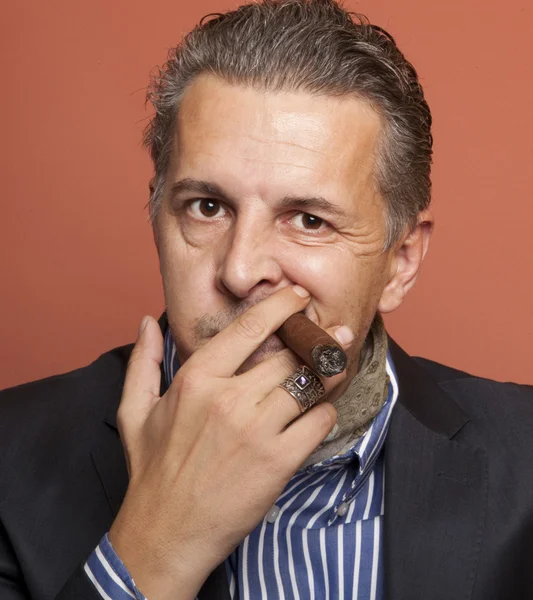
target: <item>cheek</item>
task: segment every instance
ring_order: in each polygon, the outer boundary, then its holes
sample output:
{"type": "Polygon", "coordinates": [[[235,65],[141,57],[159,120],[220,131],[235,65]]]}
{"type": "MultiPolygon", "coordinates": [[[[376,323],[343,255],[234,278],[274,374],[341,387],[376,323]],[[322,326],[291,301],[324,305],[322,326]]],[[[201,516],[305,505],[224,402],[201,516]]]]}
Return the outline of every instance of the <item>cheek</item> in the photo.
{"type": "Polygon", "coordinates": [[[204,250],[187,245],[177,236],[166,240],[160,247],[160,264],[167,307],[178,317],[180,314],[189,315],[207,312],[204,306],[209,305],[212,292],[214,276],[214,264],[211,255],[204,250]]]}
{"type": "Polygon", "coordinates": [[[305,249],[299,248],[288,254],[285,261],[284,270],[289,279],[303,286],[312,294],[312,305],[321,323],[326,314],[333,311],[339,316],[344,310],[349,300],[357,286],[354,285],[358,278],[357,262],[351,254],[341,252],[337,249],[313,247],[305,249]]]}
{"type": "Polygon", "coordinates": [[[314,248],[289,252],[285,262],[285,272],[290,279],[308,289],[312,297],[309,312],[311,317],[316,317],[318,323],[324,328],[343,323],[347,324],[356,330],[363,328],[371,321],[375,313],[381,292],[382,259],[378,258],[371,260],[356,257],[352,252],[337,248],[314,248]]]}

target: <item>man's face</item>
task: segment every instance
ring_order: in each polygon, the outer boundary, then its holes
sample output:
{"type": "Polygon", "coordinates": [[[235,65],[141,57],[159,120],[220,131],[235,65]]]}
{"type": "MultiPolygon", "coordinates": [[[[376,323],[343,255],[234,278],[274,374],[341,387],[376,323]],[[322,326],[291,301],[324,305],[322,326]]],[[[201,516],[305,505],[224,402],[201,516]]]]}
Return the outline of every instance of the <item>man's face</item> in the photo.
{"type": "MultiPolygon", "coordinates": [[[[377,192],[373,175],[376,145],[381,126],[379,118],[367,103],[351,97],[316,97],[304,92],[266,92],[233,85],[203,74],[186,91],[179,112],[172,155],[166,179],[163,203],[154,226],[169,320],[181,363],[247,308],[286,285],[301,284],[312,296],[305,313],[322,328],[345,324],[351,327],[357,337],[351,348],[350,370],[355,374],[360,349],[391,274],[391,252],[382,252],[385,236],[385,206],[377,192]]],[[[273,336],[242,366],[242,372],[284,347],[277,336],[273,336]]]]}

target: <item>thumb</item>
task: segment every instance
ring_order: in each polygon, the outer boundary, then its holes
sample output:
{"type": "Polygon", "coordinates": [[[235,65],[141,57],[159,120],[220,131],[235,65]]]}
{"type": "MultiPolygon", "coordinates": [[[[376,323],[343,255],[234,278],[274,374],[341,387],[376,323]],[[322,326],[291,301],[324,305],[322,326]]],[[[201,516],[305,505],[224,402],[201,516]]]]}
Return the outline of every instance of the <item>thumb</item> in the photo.
{"type": "Polygon", "coordinates": [[[130,357],[126,373],[121,402],[118,413],[121,428],[126,434],[130,428],[138,429],[144,423],[153,406],[159,398],[161,373],[160,366],[163,359],[163,337],[157,321],[152,316],[145,316],[141,322],[138,338],[130,357]]]}

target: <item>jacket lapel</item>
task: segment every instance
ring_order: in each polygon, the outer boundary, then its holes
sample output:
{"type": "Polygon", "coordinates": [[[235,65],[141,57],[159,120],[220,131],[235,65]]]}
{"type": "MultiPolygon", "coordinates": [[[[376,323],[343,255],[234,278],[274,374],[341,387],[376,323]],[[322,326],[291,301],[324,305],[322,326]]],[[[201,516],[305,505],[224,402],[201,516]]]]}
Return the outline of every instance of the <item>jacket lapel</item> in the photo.
{"type": "Polygon", "coordinates": [[[486,454],[476,440],[474,427],[460,407],[445,393],[417,362],[409,357],[391,340],[390,349],[398,377],[400,399],[393,413],[385,448],[386,485],[385,490],[385,576],[387,600],[421,599],[446,600],[453,598],[467,599],[471,597],[482,538],[488,489],[486,454]]]}

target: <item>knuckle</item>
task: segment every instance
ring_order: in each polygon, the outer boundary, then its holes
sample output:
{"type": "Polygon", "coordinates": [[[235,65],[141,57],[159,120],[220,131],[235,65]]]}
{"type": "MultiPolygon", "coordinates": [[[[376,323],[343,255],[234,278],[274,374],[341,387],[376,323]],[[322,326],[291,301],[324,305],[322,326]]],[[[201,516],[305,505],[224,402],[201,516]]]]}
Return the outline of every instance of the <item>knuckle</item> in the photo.
{"type": "Polygon", "coordinates": [[[259,433],[257,420],[247,419],[243,422],[235,423],[235,429],[234,433],[239,445],[239,446],[249,448],[253,446],[261,458],[263,456],[261,439],[259,433]]]}
{"type": "Polygon", "coordinates": [[[176,385],[180,394],[191,394],[198,391],[205,375],[199,372],[199,369],[192,367],[179,369],[175,377],[176,385]]]}
{"type": "Polygon", "coordinates": [[[220,422],[224,424],[224,428],[231,424],[232,429],[237,426],[237,421],[232,418],[233,413],[238,400],[237,396],[233,390],[227,390],[219,395],[210,402],[207,408],[207,418],[216,423],[220,422]]]}
{"type": "Polygon", "coordinates": [[[267,330],[267,323],[263,315],[258,311],[248,311],[240,316],[237,321],[237,334],[246,339],[254,339],[262,337],[267,330]]]}
{"type": "Polygon", "coordinates": [[[259,460],[267,460],[271,457],[267,454],[268,447],[262,434],[262,422],[258,415],[242,410],[241,393],[240,389],[228,389],[212,399],[206,409],[206,420],[209,424],[209,428],[213,431],[215,429],[222,431],[225,439],[236,448],[247,453],[256,455],[259,460]]]}

